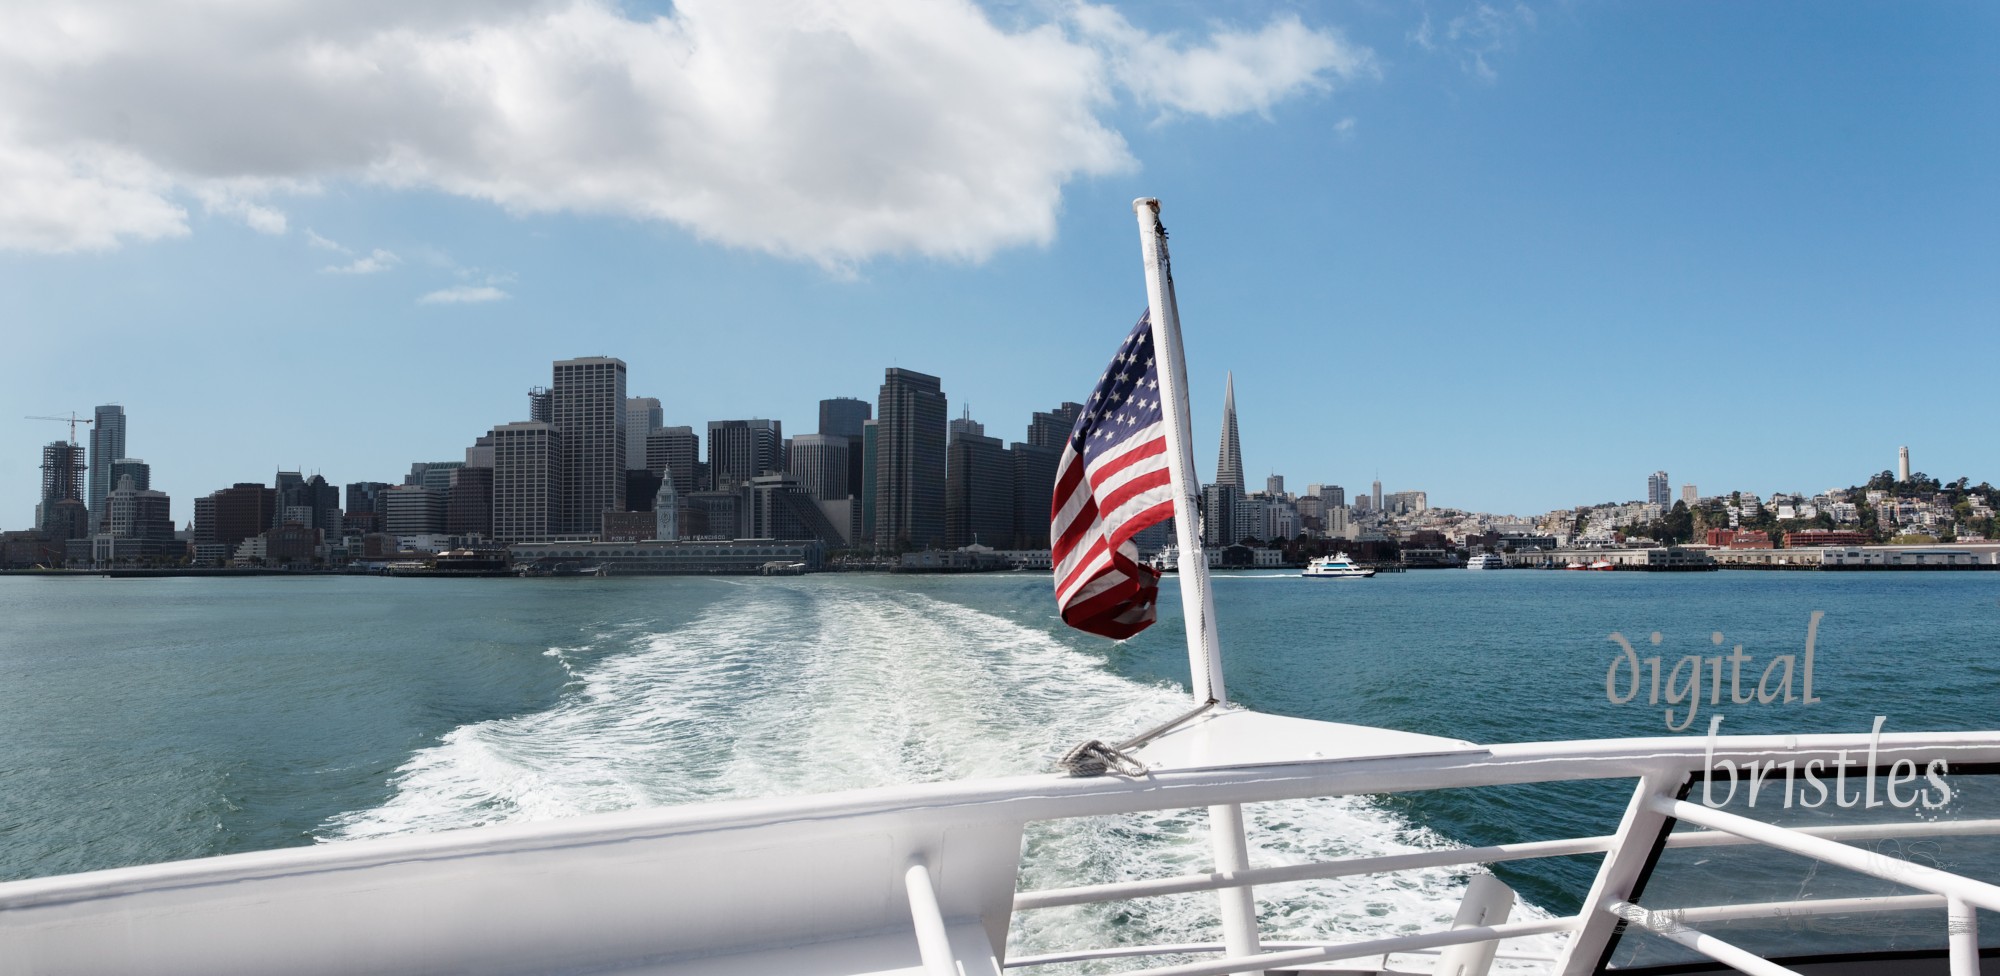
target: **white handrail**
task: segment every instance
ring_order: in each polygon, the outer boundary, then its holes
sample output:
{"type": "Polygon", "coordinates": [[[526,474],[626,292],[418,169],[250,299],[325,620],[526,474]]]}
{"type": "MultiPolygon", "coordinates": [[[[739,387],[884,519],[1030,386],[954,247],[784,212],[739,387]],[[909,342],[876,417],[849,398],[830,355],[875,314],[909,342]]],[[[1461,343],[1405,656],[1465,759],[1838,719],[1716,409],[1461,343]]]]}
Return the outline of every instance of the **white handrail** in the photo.
{"type": "Polygon", "coordinates": [[[1671,915],[1687,923],[1752,919],[1801,917],[1844,913],[1867,914],[1944,908],[1947,900],[1942,896],[1931,894],[1814,899],[1729,904],[1653,910],[1654,916],[1671,915]]]}
{"type": "Polygon", "coordinates": [[[1608,912],[1630,923],[1752,976],[1801,976],[1796,971],[1774,963],[1732,944],[1687,927],[1679,922],[1673,913],[1654,913],[1627,901],[1617,900],[1607,906],[1608,912]]]}
{"type": "MultiPolygon", "coordinates": [[[[1906,822],[1807,826],[1787,828],[1809,836],[1838,841],[1945,836],[1983,836],[2000,834],[2000,819],[1973,819],[1906,822]]],[[[1750,844],[1756,842],[1724,831],[1704,830],[1670,834],[1666,846],[1674,849],[1716,846],[1734,846],[1750,844]]]]}
{"type": "Polygon", "coordinates": [[[1952,897],[1988,910],[2000,911],[2000,887],[1790,829],[1691,803],[1655,795],[1646,801],[1648,807],[1657,813],[1737,835],[1762,844],[1925,891],[1952,897]]]}
{"type": "Polygon", "coordinates": [[[906,889],[921,960],[930,976],[958,976],[948,933],[927,866],[923,857],[914,857],[905,872],[906,889]]]}

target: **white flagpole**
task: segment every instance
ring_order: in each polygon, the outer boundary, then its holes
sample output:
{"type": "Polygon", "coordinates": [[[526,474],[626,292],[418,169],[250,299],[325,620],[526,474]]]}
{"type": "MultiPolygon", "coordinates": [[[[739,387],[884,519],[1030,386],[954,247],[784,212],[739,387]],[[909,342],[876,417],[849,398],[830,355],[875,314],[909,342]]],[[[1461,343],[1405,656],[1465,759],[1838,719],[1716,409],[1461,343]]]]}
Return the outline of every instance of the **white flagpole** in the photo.
{"type": "MultiPolygon", "coordinates": [[[[1179,578],[1190,661],[1193,696],[1197,703],[1227,703],[1207,560],[1202,538],[1198,501],[1199,482],[1192,463],[1190,414],[1185,364],[1164,228],[1159,217],[1160,203],[1155,198],[1139,198],[1132,203],[1139,226],[1146,277],[1154,355],[1163,358],[1158,372],[1167,433],[1166,443],[1177,533],[1179,578]]],[[[1244,886],[1218,890],[1225,948],[1230,956],[1251,956],[1261,952],[1253,888],[1244,886]]],[[[1241,805],[1228,804],[1209,807],[1211,843],[1218,873],[1237,874],[1249,868],[1241,805]]]]}
{"type": "Polygon", "coordinates": [[[1177,534],[1179,579],[1190,661],[1192,693],[1196,703],[1227,703],[1208,568],[1199,518],[1199,481],[1193,466],[1186,369],[1163,227],[1156,198],[1139,198],[1133,204],[1139,226],[1147,285],[1153,346],[1156,357],[1165,357],[1158,372],[1167,433],[1166,443],[1177,534]]]}

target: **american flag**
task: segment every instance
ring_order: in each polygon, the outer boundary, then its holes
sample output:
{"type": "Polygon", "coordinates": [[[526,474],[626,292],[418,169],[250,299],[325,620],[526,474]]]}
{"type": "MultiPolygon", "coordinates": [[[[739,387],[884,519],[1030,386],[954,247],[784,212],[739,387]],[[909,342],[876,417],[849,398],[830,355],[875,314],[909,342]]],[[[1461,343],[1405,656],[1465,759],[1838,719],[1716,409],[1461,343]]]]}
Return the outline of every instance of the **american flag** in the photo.
{"type": "Polygon", "coordinates": [[[1165,426],[1149,314],[1143,315],[1107,368],[1076,424],[1061,457],[1052,504],[1051,540],[1056,594],[1063,620],[1074,628],[1119,640],[1133,635],[1154,623],[1159,572],[1138,562],[1133,535],[1174,515],[1165,426]]]}

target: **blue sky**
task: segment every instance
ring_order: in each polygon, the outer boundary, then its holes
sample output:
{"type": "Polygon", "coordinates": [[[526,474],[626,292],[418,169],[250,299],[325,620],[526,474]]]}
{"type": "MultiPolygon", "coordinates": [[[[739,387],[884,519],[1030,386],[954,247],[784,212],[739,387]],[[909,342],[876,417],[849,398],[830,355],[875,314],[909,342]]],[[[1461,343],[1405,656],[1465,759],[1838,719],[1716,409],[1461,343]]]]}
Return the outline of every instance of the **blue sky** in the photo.
{"type": "Polygon", "coordinates": [[[158,5],[103,5],[104,28],[27,6],[1,17],[0,307],[10,368],[0,396],[0,528],[26,527],[37,497],[39,447],[62,428],[18,417],[125,404],[131,444],[186,521],[196,495],[291,468],[337,481],[397,480],[412,461],[450,459],[492,425],[519,419],[554,358],[609,353],[630,363],[630,393],[660,397],[673,425],[761,415],[809,433],[820,397],[874,397],[886,365],[931,371],[993,434],[1020,439],[1030,412],[1083,396],[1145,302],[1131,198],[1160,196],[1173,242],[1193,389],[1197,465],[1212,474],[1223,377],[1234,370],[1247,469],[1306,482],[1428,490],[1432,504],[1519,513],[1640,496],[1653,469],[1713,492],[1817,489],[1865,480],[1908,443],[1919,471],[2000,480],[1987,402],[2000,328],[2000,15],[1987,5],[1432,4],[813,4],[809,24],[759,4],[684,3],[671,10],[523,0],[406,12],[391,4],[275,6],[257,21],[147,30],[158,5]]]}

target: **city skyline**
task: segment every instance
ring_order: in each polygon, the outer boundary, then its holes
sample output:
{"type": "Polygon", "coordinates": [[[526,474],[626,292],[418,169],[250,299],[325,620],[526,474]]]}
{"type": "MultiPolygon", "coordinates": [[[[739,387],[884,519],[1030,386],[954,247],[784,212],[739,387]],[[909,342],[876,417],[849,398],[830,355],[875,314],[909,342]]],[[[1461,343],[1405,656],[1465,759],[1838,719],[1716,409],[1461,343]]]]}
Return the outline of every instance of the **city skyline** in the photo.
{"type": "MultiPolygon", "coordinates": [[[[1995,182],[1980,161],[2000,153],[2000,68],[1977,43],[2000,26],[1992,8],[1747,8],[1720,22],[1696,9],[1442,4],[1419,8],[1298,8],[1272,3],[1212,10],[1181,4],[1005,10],[949,5],[931,26],[992,55],[924,91],[909,131],[950,132],[980,96],[1016,97],[1019,59],[1054,53],[1079,70],[1024,104],[1023,129],[998,133],[1020,167],[1002,172],[951,142],[913,147],[879,125],[887,103],[844,87],[828,123],[872,138],[822,143],[810,152],[758,137],[742,151],[776,175],[753,191],[673,155],[604,161],[658,176],[667,197],[721,200],[721,217],[480,190],[447,158],[401,185],[346,162],[387,140],[330,125],[328,142],[364,148],[327,160],[291,126],[241,126],[199,160],[162,132],[209,139],[199,105],[118,89],[120,68],[198,53],[144,45],[185,34],[135,28],[82,69],[103,86],[38,84],[61,55],[0,45],[0,65],[20,72],[4,103],[71,141],[6,142],[83,193],[9,196],[0,211],[47,219],[0,222],[0,275],[12,354],[30,365],[0,396],[0,527],[29,524],[39,476],[31,463],[58,428],[19,417],[127,406],[131,447],[176,501],[283,469],[389,480],[409,458],[450,457],[501,418],[523,419],[517,397],[550,360],[609,353],[632,363],[629,392],[658,398],[670,425],[764,416],[809,429],[819,398],[868,395],[888,365],[934,374],[997,435],[1012,440],[1025,416],[1082,395],[1144,300],[1129,200],[1158,195],[1174,240],[1199,470],[1208,479],[1225,375],[1236,374],[1246,476],[1359,486],[1379,467],[1388,489],[1423,489],[1440,505],[1522,514],[1631,496],[1636,472],[1764,493],[1850,483],[1907,443],[1921,472],[1985,477],[1990,448],[1889,395],[1884,363],[1951,377],[1999,352],[1995,182]],[[1881,404],[1814,420],[1812,382],[1879,380],[1881,404]],[[128,152],[133,169],[62,164],[73,145],[128,152]],[[146,127],[115,129],[122,97],[157,109],[146,127]],[[1226,67],[1250,55],[1238,90],[1191,66],[1226,67]],[[65,200],[99,200],[102,211],[39,211],[65,200]],[[886,205],[876,237],[852,221],[886,205]],[[907,195],[915,185],[954,188],[936,201],[907,195]]],[[[289,65],[224,48],[199,50],[187,91],[291,92],[290,81],[196,71],[206,64],[289,65]]],[[[543,184],[589,186],[598,161],[557,142],[543,184]]],[[[802,40],[758,3],[732,7],[753,43],[802,40]]],[[[407,25],[385,11],[358,32],[428,44],[454,23],[407,25]]],[[[274,51],[325,35],[306,12],[270,24],[274,51]]],[[[646,90],[622,105],[679,118],[679,95],[646,90]]],[[[637,37],[651,14],[611,12],[604,29],[637,37]]],[[[621,118],[593,101],[578,106],[579,127],[621,118]]],[[[665,15],[668,28],[720,13],[695,4],[665,15]]],[[[521,26],[498,10],[463,14],[504,32],[521,26]]],[[[779,94],[809,90],[808,78],[758,78],[779,94]]],[[[495,132],[504,147],[547,134],[495,132]]]]}
{"type": "MultiPolygon", "coordinates": [[[[845,486],[861,502],[861,437],[854,435],[829,435],[809,430],[787,438],[782,432],[782,419],[716,420],[706,421],[708,449],[703,451],[692,424],[660,423],[639,440],[647,450],[634,463],[626,464],[627,428],[635,410],[655,411],[656,398],[625,393],[624,378],[628,365],[616,357],[597,356],[555,361],[558,390],[565,369],[577,374],[587,369],[603,374],[593,409],[602,429],[596,436],[606,493],[604,510],[626,510],[623,479],[609,478],[613,472],[666,468],[674,473],[674,480],[688,485],[682,494],[697,490],[697,470],[703,479],[715,478],[715,459],[720,445],[724,458],[739,457],[749,469],[778,472],[798,481],[806,494],[824,501],[835,501],[833,485],[845,486]],[[817,453],[830,441],[840,441],[840,465],[845,466],[852,446],[851,479],[821,471],[817,461],[805,465],[793,464],[794,441],[817,453]],[[667,458],[687,458],[684,464],[668,463],[667,458]],[[620,497],[614,504],[609,499],[613,492],[620,497]]],[[[1645,489],[1631,498],[1617,496],[1577,501],[1534,512],[1491,509],[1444,500],[1432,504],[1428,489],[1402,488],[1388,492],[1379,478],[1372,480],[1368,490],[1359,492],[1362,506],[1400,510],[1416,498],[1416,508],[1456,510],[1482,515],[1531,519],[1554,512],[1628,503],[1649,503],[1670,509],[1675,501],[1691,503],[1698,498],[1725,497],[1745,489],[1727,487],[1710,494],[1698,493],[1694,483],[1682,483],[1676,493],[1668,471],[1658,470],[1645,475],[1645,489]]],[[[970,406],[961,406],[962,414],[939,426],[947,445],[957,445],[963,432],[997,450],[1005,445],[1052,448],[1059,430],[1072,423],[1077,405],[1066,401],[1055,411],[1034,411],[1023,425],[1026,441],[1016,443],[996,426],[995,437],[984,436],[989,425],[972,416],[970,406]]],[[[537,427],[555,433],[548,451],[549,462],[557,467],[552,478],[542,481],[552,500],[575,505],[571,493],[558,489],[562,465],[583,463],[559,447],[564,439],[554,423],[531,421],[498,422],[467,440],[459,450],[469,458],[477,451],[485,451],[484,466],[494,467],[494,438],[502,437],[500,454],[507,456],[506,435],[533,435],[537,427]]],[[[297,485],[308,479],[333,486],[371,485],[384,489],[395,487],[395,482],[347,481],[344,476],[325,480],[317,470],[275,468],[276,489],[264,484],[263,475],[237,480],[189,495],[170,513],[176,527],[186,527],[194,521],[196,504],[210,493],[255,484],[284,496],[288,477],[297,485]]],[[[1244,466],[1233,454],[1240,437],[1233,404],[1233,378],[1225,374],[1224,415],[1219,430],[1217,476],[1203,478],[1204,489],[1226,484],[1222,476],[1244,466]]],[[[822,399],[817,403],[817,422],[841,430],[873,428],[877,421],[866,417],[872,403],[840,394],[822,399]]],[[[944,417],[944,379],[890,366],[879,395],[887,396],[892,388],[901,391],[913,377],[931,399],[925,413],[944,417]]],[[[166,498],[178,497],[150,483],[154,466],[138,458],[121,458],[105,462],[102,479],[106,490],[116,486],[121,475],[137,475],[137,489],[150,489],[166,498]]],[[[94,496],[100,483],[99,466],[88,454],[103,438],[93,431],[88,437],[79,432],[75,447],[84,455],[74,476],[76,497],[82,501],[94,496]]],[[[583,536],[598,531],[582,508],[566,511],[549,510],[538,522],[547,528],[531,534],[583,536]]],[[[449,478],[463,463],[458,461],[406,462],[412,478],[448,495],[454,482],[449,478]]],[[[936,509],[919,517],[940,523],[933,531],[935,545],[962,545],[978,533],[945,525],[944,493],[926,503],[936,509]]],[[[1750,491],[1759,497],[1777,494],[1807,494],[1859,485],[1879,472],[1869,471],[1846,484],[1798,485],[1750,491]]],[[[41,447],[36,514],[21,528],[35,528],[47,524],[38,504],[48,482],[47,466],[51,452],[68,438],[59,438],[41,447]]],[[[557,398],[549,387],[531,386],[529,416],[575,412],[573,405],[557,410],[557,398]]],[[[1912,468],[1910,447],[1898,446],[1895,466],[1879,469],[1905,482],[1914,474],[1949,480],[1947,476],[1912,468]]],[[[97,405],[97,417],[116,416],[116,442],[122,449],[127,417],[122,405],[97,405]]],[[[1310,483],[1304,495],[1317,496],[1322,488],[1343,494],[1347,481],[1310,483]]],[[[1264,494],[1282,493],[1287,472],[1267,474],[1264,494]]],[[[518,517],[495,495],[497,507],[491,515],[493,525],[518,517]]],[[[747,471],[724,470],[724,480],[747,483],[752,475],[747,471]]],[[[946,484],[939,469],[938,491],[962,490],[963,484],[946,484]]],[[[1023,495],[1013,503],[1017,513],[1033,507],[1023,495]]],[[[405,462],[389,462],[383,475],[391,477],[405,462]]],[[[102,515],[93,512],[87,519],[93,531],[102,515]]],[[[1964,475],[1980,483],[1990,476],[1975,473],[1964,475]]],[[[891,545],[878,536],[870,536],[875,545],[891,545]]],[[[651,422],[673,418],[653,412],[651,422]]],[[[855,513],[855,528],[864,524],[860,513],[855,513]]],[[[1242,485],[1235,485],[1236,497],[1244,496],[1242,485]]],[[[1033,479],[1021,479],[1024,492],[1033,479]]],[[[281,499],[275,503],[281,511],[287,503],[281,499]]],[[[1014,535],[1026,529],[1017,523],[1014,535]]],[[[1011,481],[1004,494],[1014,491],[1011,481]]]]}

